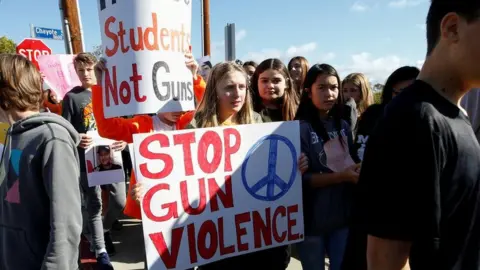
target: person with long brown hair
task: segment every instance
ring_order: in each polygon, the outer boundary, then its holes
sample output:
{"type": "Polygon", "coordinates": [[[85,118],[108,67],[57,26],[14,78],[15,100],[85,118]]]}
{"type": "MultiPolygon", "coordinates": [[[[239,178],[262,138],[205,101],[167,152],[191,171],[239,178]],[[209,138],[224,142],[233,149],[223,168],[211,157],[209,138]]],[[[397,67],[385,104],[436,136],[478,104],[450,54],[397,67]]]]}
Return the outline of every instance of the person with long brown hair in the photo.
{"type": "Polygon", "coordinates": [[[299,94],[300,95],[303,90],[303,86],[307,73],[309,69],[309,63],[308,61],[305,57],[301,56],[296,56],[291,59],[288,64],[288,70],[291,77],[299,94]]]}
{"type": "Polygon", "coordinates": [[[251,98],[251,94],[248,90],[248,83],[247,76],[243,68],[233,62],[224,62],[214,66],[208,79],[204,96],[197,109],[190,127],[212,127],[224,125],[246,124],[261,123],[261,117],[253,111],[253,106],[251,98]]]}
{"type": "Polygon", "coordinates": [[[263,61],[256,69],[251,79],[251,85],[253,94],[254,110],[260,114],[264,122],[289,121],[294,120],[299,102],[299,96],[296,90],[294,82],[290,76],[287,68],[281,60],[273,58],[263,61]]]}
{"type": "Polygon", "coordinates": [[[345,77],[342,83],[342,88],[341,95],[343,95],[343,99],[347,100],[351,98],[355,101],[356,105],[357,111],[358,116],[361,116],[370,105],[374,104],[374,99],[369,80],[364,74],[360,73],[352,73],[345,77]]]}
{"type": "MultiPolygon", "coordinates": [[[[259,114],[253,111],[253,107],[246,71],[240,66],[233,62],[218,63],[212,70],[208,79],[204,97],[200,103],[193,120],[190,125],[190,128],[201,128],[247,124],[261,123],[262,119],[259,114]]],[[[258,269],[285,270],[288,265],[289,256],[286,258],[287,253],[285,247],[277,247],[221,260],[216,262],[210,263],[199,267],[198,270],[223,270],[227,269],[231,270],[258,269]]],[[[302,173],[308,169],[308,161],[303,153],[298,160],[298,168],[302,173]]]]}

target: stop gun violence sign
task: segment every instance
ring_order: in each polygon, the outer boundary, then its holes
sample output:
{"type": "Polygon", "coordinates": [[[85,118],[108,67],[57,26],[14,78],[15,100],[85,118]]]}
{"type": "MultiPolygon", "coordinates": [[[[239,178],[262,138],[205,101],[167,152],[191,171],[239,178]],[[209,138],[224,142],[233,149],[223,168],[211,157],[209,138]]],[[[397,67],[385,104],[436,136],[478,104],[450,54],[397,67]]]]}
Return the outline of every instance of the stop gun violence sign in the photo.
{"type": "Polygon", "coordinates": [[[301,176],[296,163],[300,154],[299,122],[286,122],[245,125],[141,134],[134,134],[134,147],[136,174],[138,181],[143,184],[145,193],[141,202],[143,226],[148,268],[156,270],[173,269],[185,269],[226,258],[303,241],[304,233],[301,176]]]}
{"type": "Polygon", "coordinates": [[[39,68],[38,63],[38,57],[42,55],[48,55],[52,54],[52,52],[50,48],[41,40],[28,38],[29,39],[24,39],[21,43],[17,45],[16,49],[16,53],[25,57],[30,60],[33,64],[39,68]]]}

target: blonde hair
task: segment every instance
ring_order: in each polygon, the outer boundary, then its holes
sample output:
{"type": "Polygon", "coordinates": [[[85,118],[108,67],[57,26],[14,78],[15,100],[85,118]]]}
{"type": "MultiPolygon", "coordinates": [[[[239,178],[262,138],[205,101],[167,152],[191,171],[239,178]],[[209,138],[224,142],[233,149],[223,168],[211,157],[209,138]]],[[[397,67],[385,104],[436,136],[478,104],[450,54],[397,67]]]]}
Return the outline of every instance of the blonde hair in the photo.
{"type": "MultiPolygon", "coordinates": [[[[216,89],[218,84],[227,77],[228,74],[234,72],[240,72],[245,78],[246,85],[248,88],[248,78],[246,73],[241,66],[233,62],[224,62],[215,65],[211,70],[208,78],[204,95],[196,111],[194,118],[198,128],[215,127],[220,124],[218,116],[218,101],[216,89]]],[[[235,115],[233,120],[237,124],[250,124],[255,123],[253,116],[253,108],[250,90],[246,88],[246,94],[244,103],[239,112],[235,115]]]]}
{"type": "Polygon", "coordinates": [[[22,112],[31,110],[32,111],[38,111],[40,108],[43,101],[42,79],[39,71],[32,63],[23,56],[11,54],[0,54],[0,108],[5,111],[14,110],[22,112]]]}
{"type": "MultiPolygon", "coordinates": [[[[360,96],[361,100],[357,105],[357,109],[360,116],[370,105],[374,104],[374,99],[369,80],[364,74],[360,73],[352,73],[345,77],[342,83],[342,86],[345,86],[346,83],[351,83],[360,89],[360,96]]],[[[341,92],[343,94],[343,88],[341,92]]]]}

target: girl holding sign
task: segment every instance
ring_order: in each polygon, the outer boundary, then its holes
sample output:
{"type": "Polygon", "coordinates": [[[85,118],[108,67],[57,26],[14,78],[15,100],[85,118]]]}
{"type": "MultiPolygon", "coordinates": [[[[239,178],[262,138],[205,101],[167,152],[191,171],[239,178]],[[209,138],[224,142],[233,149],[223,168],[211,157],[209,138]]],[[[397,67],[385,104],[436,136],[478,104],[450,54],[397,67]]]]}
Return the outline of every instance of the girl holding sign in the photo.
{"type": "MultiPolygon", "coordinates": [[[[149,133],[155,131],[175,130],[182,129],[188,124],[193,116],[193,114],[178,112],[174,112],[160,113],[154,116],[144,115],[137,115],[132,118],[126,119],[119,117],[106,119],[104,115],[102,87],[98,85],[93,87],[92,96],[93,111],[99,135],[105,138],[133,143],[133,135],[140,133],[149,133]]],[[[137,198],[141,189],[137,184],[134,172],[132,171],[130,179],[129,192],[132,196],[128,196],[124,213],[132,218],[141,219],[141,212],[140,207],[135,198],[137,198]]],[[[198,65],[191,54],[185,54],[186,66],[192,72],[194,80],[194,91],[196,99],[201,99],[205,90],[205,83],[201,76],[197,75],[198,65]]],[[[96,73],[97,81],[101,82],[103,75],[103,71],[105,68],[105,61],[103,60],[96,65],[96,73]]]]}
{"type": "Polygon", "coordinates": [[[303,121],[300,126],[301,144],[302,151],[307,152],[310,161],[309,170],[303,177],[304,185],[303,191],[304,207],[305,240],[297,245],[303,269],[308,270],[323,269],[326,253],[330,256],[330,270],[340,270],[347,241],[351,202],[353,198],[353,188],[358,180],[360,165],[353,147],[352,133],[350,127],[342,117],[343,100],[340,94],[341,82],[338,73],[332,66],[325,64],[316,64],[308,71],[304,85],[304,90],[296,118],[303,121]]]}
{"type": "MultiPolygon", "coordinates": [[[[232,62],[226,62],[215,65],[212,69],[208,80],[204,98],[202,100],[189,127],[192,128],[203,128],[221,126],[228,126],[246,124],[262,123],[261,116],[253,111],[253,106],[249,91],[248,76],[242,67],[232,62]]],[[[258,269],[284,270],[288,267],[289,256],[284,246],[279,248],[274,248],[229,258],[201,266],[197,270],[226,270],[247,269],[251,268],[258,269]]],[[[299,169],[302,173],[308,169],[308,161],[303,153],[299,159],[299,169]]]]}

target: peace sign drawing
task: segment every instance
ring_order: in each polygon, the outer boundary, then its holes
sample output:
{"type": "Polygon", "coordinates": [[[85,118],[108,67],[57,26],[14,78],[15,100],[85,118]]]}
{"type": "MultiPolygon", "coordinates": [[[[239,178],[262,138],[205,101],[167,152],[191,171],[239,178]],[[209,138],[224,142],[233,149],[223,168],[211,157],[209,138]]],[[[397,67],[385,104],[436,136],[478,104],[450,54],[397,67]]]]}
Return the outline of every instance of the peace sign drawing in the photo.
{"type": "Polygon", "coordinates": [[[290,140],[283,136],[274,134],[262,137],[257,143],[256,142],[247,153],[246,157],[242,165],[241,175],[243,184],[249,194],[258,200],[267,201],[274,201],[285,195],[293,185],[296,177],[297,169],[297,155],[295,147],[290,140]],[[258,148],[266,142],[269,142],[268,163],[267,175],[258,180],[255,184],[251,185],[247,182],[247,165],[250,159],[258,148]],[[277,163],[279,142],[285,144],[287,147],[291,156],[292,164],[292,168],[286,180],[277,174],[277,163]],[[259,192],[266,186],[266,192],[259,192]],[[275,194],[275,187],[281,190],[275,194]]]}

